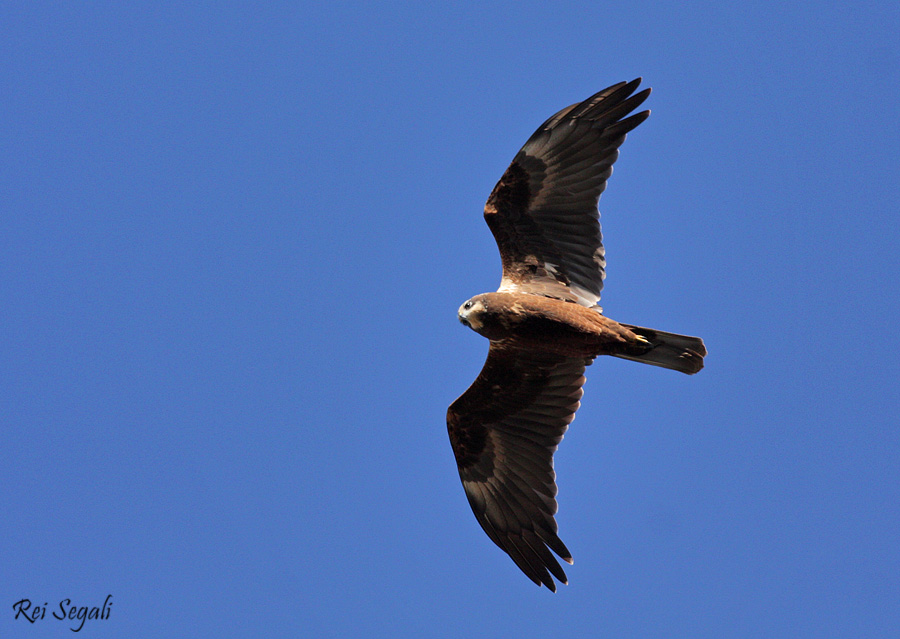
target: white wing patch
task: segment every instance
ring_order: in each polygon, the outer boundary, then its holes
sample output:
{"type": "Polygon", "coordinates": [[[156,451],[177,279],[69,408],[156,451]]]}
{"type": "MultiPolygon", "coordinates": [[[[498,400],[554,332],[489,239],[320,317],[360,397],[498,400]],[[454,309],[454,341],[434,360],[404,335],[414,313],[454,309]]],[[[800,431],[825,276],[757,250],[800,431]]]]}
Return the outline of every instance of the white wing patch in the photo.
{"type": "Polygon", "coordinates": [[[566,286],[558,282],[552,281],[541,282],[534,280],[526,282],[524,286],[507,277],[503,277],[497,292],[504,293],[520,293],[536,295],[541,295],[552,298],[572,301],[589,308],[600,308],[595,306],[601,297],[574,283],[566,286]]]}

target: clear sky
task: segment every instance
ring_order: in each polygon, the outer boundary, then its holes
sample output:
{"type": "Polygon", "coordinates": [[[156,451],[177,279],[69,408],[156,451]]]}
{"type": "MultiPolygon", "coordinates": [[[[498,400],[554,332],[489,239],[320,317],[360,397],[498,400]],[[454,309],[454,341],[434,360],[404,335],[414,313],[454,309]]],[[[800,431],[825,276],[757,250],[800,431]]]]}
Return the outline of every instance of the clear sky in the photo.
{"type": "Polygon", "coordinates": [[[70,637],[69,624],[52,618],[64,598],[81,607],[113,602],[109,619],[87,621],[81,634],[92,637],[900,637],[900,347],[897,339],[900,257],[900,5],[895,3],[651,2],[365,3],[332,1],[320,3],[5,3],[0,10],[0,584],[0,637],[70,637]],[[482,532],[465,501],[446,433],[445,408],[476,378],[488,343],[456,321],[460,302],[499,285],[499,258],[481,214],[485,199],[517,149],[548,115],[615,82],[639,76],[652,88],[650,119],[629,136],[600,205],[609,266],[602,306],[613,319],[703,337],[710,352],[705,370],[693,377],[607,357],[589,368],[583,404],[556,457],[560,535],[576,559],[557,595],[532,585],[482,532]],[[34,624],[14,618],[13,604],[26,598],[51,610],[34,624]]]}

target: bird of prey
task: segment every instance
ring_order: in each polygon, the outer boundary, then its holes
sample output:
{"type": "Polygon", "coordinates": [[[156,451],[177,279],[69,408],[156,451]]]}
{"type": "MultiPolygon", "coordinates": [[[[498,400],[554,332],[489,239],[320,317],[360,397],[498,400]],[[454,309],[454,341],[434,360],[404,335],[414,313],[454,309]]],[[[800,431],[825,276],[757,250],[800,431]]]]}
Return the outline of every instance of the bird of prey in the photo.
{"type": "Polygon", "coordinates": [[[502,261],[502,278],[498,292],[475,295],[458,309],[459,321],[491,341],[486,361],[476,381],[448,408],[447,427],[459,472],[470,506],[485,532],[534,583],[556,590],[554,579],[567,584],[567,577],[552,552],[571,564],[571,554],[557,534],[557,490],[552,456],[580,405],[585,368],[599,355],[610,355],[691,374],[699,372],[707,352],[701,339],[616,322],[604,316],[598,304],[605,274],[605,260],[597,205],[627,134],[649,116],[649,110],[630,115],[649,96],[650,88],[634,93],[641,79],[619,83],[557,113],[541,125],[518,152],[487,200],[483,215],[498,245],[502,261]]]}

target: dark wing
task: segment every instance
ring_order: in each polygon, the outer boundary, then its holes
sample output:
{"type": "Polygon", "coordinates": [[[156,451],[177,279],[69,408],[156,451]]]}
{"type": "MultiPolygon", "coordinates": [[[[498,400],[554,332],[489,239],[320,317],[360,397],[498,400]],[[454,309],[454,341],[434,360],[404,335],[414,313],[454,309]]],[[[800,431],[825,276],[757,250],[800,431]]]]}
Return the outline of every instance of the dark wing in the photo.
{"type": "Polygon", "coordinates": [[[557,526],[554,516],[557,511],[555,475],[552,456],[580,404],[585,368],[592,360],[524,350],[498,342],[492,342],[484,367],[472,386],[449,407],[447,418],[449,435],[466,495],[477,519],[491,540],[507,553],[521,570],[538,585],[543,584],[555,592],[556,586],[550,574],[563,583],[567,583],[566,575],[550,550],[571,564],[571,554],[557,535],[557,526]]]}
{"type": "Polygon", "coordinates": [[[648,97],[650,88],[633,95],[641,79],[614,85],[577,104],[567,107],[547,120],[522,147],[492,192],[485,207],[485,218],[497,242],[502,257],[503,275],[499,291],[533,293],[593,306],[599,301],[605,273],[605,260],[597,206],[627,133],[649,117],[649,110],[625,118],[648,97]]]}

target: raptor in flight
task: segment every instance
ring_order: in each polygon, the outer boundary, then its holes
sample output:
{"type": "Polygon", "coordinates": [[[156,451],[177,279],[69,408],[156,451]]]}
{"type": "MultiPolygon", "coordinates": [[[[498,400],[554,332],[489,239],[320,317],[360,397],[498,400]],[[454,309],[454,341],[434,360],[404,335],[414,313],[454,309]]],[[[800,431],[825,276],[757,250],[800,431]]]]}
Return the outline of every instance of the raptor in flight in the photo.
{"type": "Polygon", "coordinates": [[[483,215],[496,240],[502,259],[502,280],[497,292],[480,294],[466,301],[457,312],[462,323],[490,340],[488,357],[476,381],[449,407],[446,424],[466,496],[483,530],[534,583],[556,590],[554,578],[567,584],[567,577],[553,554],[572,564],[571,554],[558,536],[555,474],[552,457],[580,403],[585,369],[599,355],[610,355],[691,374],[701,370],[706,350],[701,339],[616,322],[604,316],[598,305],[606,267],[597,205],[627,134],[649,116],[649,110],[630,115],[649,96],[650,88],[634,93],[641,80],[619,83],[557,113],[540,126],[514,158],[487,200],[483,215]]]}

